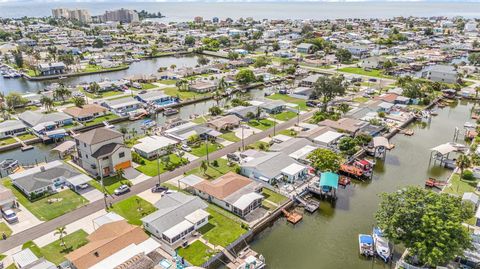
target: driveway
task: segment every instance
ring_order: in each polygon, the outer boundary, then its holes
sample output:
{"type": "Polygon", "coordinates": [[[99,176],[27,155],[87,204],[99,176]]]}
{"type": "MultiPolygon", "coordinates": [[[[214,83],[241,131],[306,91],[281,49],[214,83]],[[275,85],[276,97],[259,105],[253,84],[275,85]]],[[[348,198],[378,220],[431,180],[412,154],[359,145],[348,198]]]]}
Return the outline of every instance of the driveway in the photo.
{"type": "Polygon", "coordinates": [[[150,177],[131,167],[130,167],[124,170],[124,177],[132,182],[133,185],[135,185],[149,179],[150,177]]]}
{"type": "Polygon", "coordinates": [[[138,194],[138,196],[152,204],[154,204],[159,200],[160,200],[162,196],[161,193],[152,193],[150,189],[148,189],[138,194]]]}
{"type": "Polygon", "coordinates": [[[43,221],[40,220],[24,207],[23,205],[19,204],[19,208],[16,211],[17,216],[19,221],[15,223],[12,224],[6,223],[10,228],[13,232],[13,234],[29,229],[37,225],[42,223],[43,221]]]}
{"type": "Polygon", "coordinates": [[[95,188],[90,186],[89,188],[82,190],[77,191],[77,192],[89,201],[92,202],[97,201],[103,199],[103,195],[102,192],[95,188]]]}
{"type": "MultiPolygon", "coordinates": [[[[250,127],[245,127],[243,132],[244,138],[246,138],[252,135],[257,134],[262,132],[261,130],[256,128],[250,127]]],[[[242,138],[242,129],[243,128],[239,127],[233,130],[233,131],[238,138],[242,138]]]]}

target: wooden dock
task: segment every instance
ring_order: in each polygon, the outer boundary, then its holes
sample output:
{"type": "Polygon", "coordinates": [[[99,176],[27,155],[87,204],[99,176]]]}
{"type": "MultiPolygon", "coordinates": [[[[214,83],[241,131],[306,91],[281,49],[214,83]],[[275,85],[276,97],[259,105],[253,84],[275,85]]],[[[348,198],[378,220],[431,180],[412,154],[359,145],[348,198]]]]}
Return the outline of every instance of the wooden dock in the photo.
{"type": "Polygon", "coordinates": [[[319,209],[319,204],[321,204],[317,201],[311,201],[313,200],[307,201],[309,200],[304,199],[300,196],[295,196],[294,199],[304,207],[307,212],[312,213],[319,209]]]}
{"type": "Polygon", "coordinates": [[[287,219],[287,221],[293,224],[297,224],[299,222],[303,219],[303,215],[299,214],[299,213],[294,211],[290,212],[284,209],[282,209],[283,214],[284,214],[287,219]]]}

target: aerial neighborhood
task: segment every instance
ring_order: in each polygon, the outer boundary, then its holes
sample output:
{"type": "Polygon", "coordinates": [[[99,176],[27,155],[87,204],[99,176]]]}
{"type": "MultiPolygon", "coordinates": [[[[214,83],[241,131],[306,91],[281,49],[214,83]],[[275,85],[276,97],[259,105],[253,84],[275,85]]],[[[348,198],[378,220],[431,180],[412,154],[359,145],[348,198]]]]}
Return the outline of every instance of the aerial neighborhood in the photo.
{"type": "Polygon", "coordinates": [[[465,269],[480,266],[480,160],[479,139],[480,44],[477,20],[458,17],[398,17],[387,19],[286,20],[242,18],[196,17],[186,22],[163,22],[161,14],[122,8],[107,10],[93,16],[88,9],[58,8],[47,18],[0,19],[0,85],[8,85],[0,91],[0,205],[1,261],[6,268],[74,268],[82,269],[133,268],[218,268],[247,269],[276,268],[278,257],[287,268],[314,268],[309,265],[294,267],[302,248],[332,245],[352,263],[392,264],[398,268],[441,268],[461,264],[465,269]],[[325,233],[346,235],[333,239],[325,233]]]}

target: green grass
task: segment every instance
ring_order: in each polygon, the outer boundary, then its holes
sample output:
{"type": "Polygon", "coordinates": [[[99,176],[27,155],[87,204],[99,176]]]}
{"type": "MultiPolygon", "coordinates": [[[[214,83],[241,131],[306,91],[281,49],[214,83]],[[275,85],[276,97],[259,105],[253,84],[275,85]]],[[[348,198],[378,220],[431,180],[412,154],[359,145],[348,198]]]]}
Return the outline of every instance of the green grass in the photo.
{"type": "Polygon", "coordinates": [[[156,88],[157,88],[159,87],[155,85],[150,83],[142,83],[141,86],[142,86],[142,90],[148,90],[156,88]]]}
{"type": "Polygon", "coordinates": [[[237,142],[241,140],[241,138],[237,137],[234,132],[226,132],[228,133],[223,133],[220,137],[226,140],[233,142],[237,142]]]}
{"type": "Polygon", "coordinates": [[[306,101],[302,99],[295,98],[285,94],[280,94],[276,93],[267,97],[268,99],[277,100],[282,100],[288,103],[292,103],[298,105],[300,110],[309,110],[309,109],[306,105],[306,101]]]}
{"type": "Polygon", "coordinates": [[[21,192],[17,188],[13,186],[11,180],[4,180],[3,185],[12,190],[18,201],[24,206],[33,214],[38,218],[43,221],[51,220],[64,214],[74,210],[89,202],[86,199],[72,191],[68,189],[41,199],[32,202],[21,192]],[[61,201],[51,203],[47,202],[51,199],[61,199],[61,201]]]}
{"type": "Polygon", "coordinates": [[[103,68],[102,66],[98,65],[92,65],[90,64],[86,66],[86,68],[76,73],[89,73],[101,71],[111,71],[120,70],[124,69],[124,68],[129,65],[120,65],[115,67],[107,68],[103,68]]]}
{"type": "Polygon", "coordinates": [[[21,140],[23,141],[31,139],[36,138],[36,136],[30,133],[26,133],[24,134],[18,135],[17,137],[21,140]]]}
{"type": "Polygon", "coordinates": [[[176,85],[177,80],[160,80],[159,83],[166,85],[176,85]]]}
{"type": "Polygon", "coordinates": [[[65,247],[61,245],[60,239],[57,240],[41,248],[40,250],[44,257],[48,260],[52,262],[57,265],[66,260],[65,255],[83,246],[88,243],[87,236],[89,235],[83,230],[78,230],[70,234],[64,236],[65,247]]]}
{"type": "MultiPolygon", "coordinates": [[[[198,157],[201,157],[206,155],[207,153],[207,147],[205,146],[205,142],[201,142],[198,147],[192,147],[192,151],[190,153],[198,157]]],[[[221,146],[220,144],[208,142],[208,153],[211,153],[221,148],[221,146]]]]}
{"type": "Polygon", "coordinates": [[[31,250],[38,258],[43,257],[43,255],[41,249],[32,241],[26,241],[22,246],[22,250],[27,248],[31,250]]]}
{"type": "Polygon", "coordinates": [[[200,266],[210,259],[215,253],[215,251],[211,249],[201,241],[197,240],[185,248],[179,248],[177,253],[192,265],[195,266],[200,266]]]}
{"type": "Polygon", "coordinates": [[[202,178],[215,179],[231,171],[235,173],[237,166],[238,165],[228,166],[228,161],[225,159],[219,158],[218,160],[217,158],[218,167],[216,167],[211,164],[210,164],[205,172],[199,167],[197,167],[186,173],[189,174],[194,174],[202,178]]]}
{"type": "Polygon", "coordinates": [[[196,118],[191,121],[198,124],[202,124],[207,123],[208,120],[207,117],[203,116],[200,116],[196,118]]]}
{"type": "Polygon", "coordinates": [[[120,117],[114,114],[109,113],[109,114],[104,115],[96,118],[91,121],[84,123],[85,126],[89,126],[101,123],[104,121],[108,120],[112,120],[120,117]]]}
{"type": "MultiPolygon", "coordinates": [[[[206,209],[210,214],[209,223],[198,230],[208,242],[214,245],[219,245],[225,247],[227,246],[247,231],[242,227],[240,223],[226,216],[229,214],[221,214],[217,211],[222,209],[210,206],[206,209]]],[[[223,212],[230,213],[225,211],[223,212]]]]}
{"type": "Polygon", "coordinates": [[[459,174],[454,174],[451,179],[450,182],[450,186],[445,187],[443,191],[446,193],[462,196],[464,192],[475,192],[476,184],[477,183],[472,183],[461,180],[459,174]]]}
{"type": "Polygon", "coordinates": [[[338,71],[342,72],[355,74],[368,76],[382,78],[390,78],[392,77],[383,74],[382,70],[364,70],[363,68],[357,67],[346,67],[338,69],[338,71]]]}
{"type": "Polygon", "coordinates": [[[275,119],[283,121],[287,121],[296,117],[297,117],[297,113],[292,111],[285,111],[283,112],[278,114],[272,115],[275,119]]]}
{"type": "MultiPolygon", "coordinates": [[[[158,171],[160,171],[160,174],[165,172],[166,170],[167,172],[166,165],[161,159],[160,162],[160,166],[158,166],[158,161],[156,160],[151,160],[143,159],[145,162],[145,164],[138,167],[136,169],[146,175],[150,176],[154,176],[158,175],[158,171]]],[[[177,167],[183,163],[185,163],[188,161],[184,158],[180,158],[178,155],[174,154],[170,154],[170,159],[171,167],[177,167]]]]}
{"type": "Polygon", "coordinates": [[[12,234],[12,230],[9,227],[5,222],[0,222],[0,234],[6,233],[4,234],[8,237],[12,234]]]}
{"type": "Polygon", "coordinates": [[[178,88],[174,87],[168,87],[170,88],[161,89],[163,90],[165,94],[176,97],[178,96],[180,99],[184,100],[193,99],[197,99],[209,95],[209,93],[197,93],[189,91],[179,91],[178,88]]]}
{"type": "Polygon", "coordinates": [[[279,134],[288,135],[286,136],[296,137],[297,133],[297,132],[291,129],[287,129],[283,130],[277,133],[279,134]]]}
{"type": "Polygon", "coordinates": [[[270,145],[267,143],[262,141],[258,141],[254,143],[247,146],[248,149],[253,149],[262,150],[264,151],[269,150],[268,149],[270,145]]]}
{"type": "Polygon", "coordinates": [[[356,97],[352,100],[355,102],[362,103],[364,103],[370,100],[369,98],[363,97],[356,97]]]}
{"type": "Polygon", "coordinates": [[[249,126],[256,128],[263,131],[274,127],[274,122],[270,120],[266,119],[261,119],[259,120],[250,120],[248,123],[249,126]]]}
{"type": "MultiPolygon", "coordinates": [[[[124,178],[120,178],[116,176],[111,176],[103,179],[103,180],[107,193],[112,194],[114,193],[114,190],[122,185],[127,183],[129,180],[124,178]]],[[[90,185],[99,190],[103,193],[103,189],[101,183],[100,179],[98,181],[94,179],[89,182],[90,185]]]]}
{"type": "Polygon", "coordinates": [[[8,145],[13,144],[17,142],[13,137],[8,137],[6,138],[0,139],[0,146],[8,145]]]}
{"type": "MultiPolygon", "coordinates": [[[[123,95],[124,93],[120,91],[109,91],[101,92],[96,95],[86,91],[82,90],[83,93],[88,97],[94,99],[104,98],[109,97],[120,95],[122,95],[121,97],[126,97],[124,96],[123,95]]],[[[120,98],[120,96],[118,97],[120,98]]]]}
{"type": "Polygon", "coordinates": [[[112,211],[120,215],[126,219],[130,224],[137,225],[142,225],[141,217],[142,218],[156,211],[156,208],[151,204],[145,200],[137,196],[133,196],[117,203],[113,204],[113,208],[112,211]]]}
{"type": "Polygon", "coordinates": [[[262,194],[265,198],[267,200],[274,203],[279,205],[288,199],[288,198],[267,188],[263,188],[262,190],[262,194]]]}

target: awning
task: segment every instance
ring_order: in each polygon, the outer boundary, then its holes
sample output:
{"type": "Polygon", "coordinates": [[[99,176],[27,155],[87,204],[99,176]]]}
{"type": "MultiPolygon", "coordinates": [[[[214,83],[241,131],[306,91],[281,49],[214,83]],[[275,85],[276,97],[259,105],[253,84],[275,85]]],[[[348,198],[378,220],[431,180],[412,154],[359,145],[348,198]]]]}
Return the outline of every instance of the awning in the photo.
{"type": "Polygon", "coordinates": [[[435,151],[441,154],[442,155],[449,154],[447,153],[453,152],[457,150],[458,149],[449,143],[446,143],[430,149],[432,150],[430,151],[435,151]]]}
{"type": "Polygon", "coordinates": [[[57,151],[62,154],[70,150],[75,147],[75,142],[70,140],[64,142],[51,150],[52,151],[57,151]]]}
{"type": "Polygon", "coordinates": [[[183,221],[172,227],[163,233],[163,235],[171,239],[194,226],[192,223],[186,220],[183,221]]]}
{"type": "Polygon", "coordinates": [[[71,184],[71,185],[76,187],[77,186],[81,186],[79,185],[85,184],[92,180],[90,177],[82,173],[78,175],[68,179],[66,181],[71,184]]]}
{"type": "Polygon", "coordinates": [[[321,187],[325,186],[330,187],[337,189],[338,188],[338,184],[339,178],[338,174],[331,172],[325,172],[321,174],[319,186],[321,187]]]}
{"type": "Polygon", "coordinates": [[[45,135],[49,137],[50,138],[64,138],[62,137],[66,136],[66,130],[64,129],[56,129],[58,130],[48,131],[50,132],[45,132],[45,135]]]}
{"type": "Polygon", "coordinates": [[[265,198],[260,194],[255,192],[251,192],[240,197],[233,205],[234,206],[239,209],[242,210],[244,210],[251,204],[256,200],[265,198]]]}
{"type": "Polygon", "coordinates": [[[186,176],[179,180],[180,183],[183,183],[190,187],[195,185],[203,181],[204,181],[204,179],[198,176],[191,174],[193,175],[190,175],[186,176]]]}

